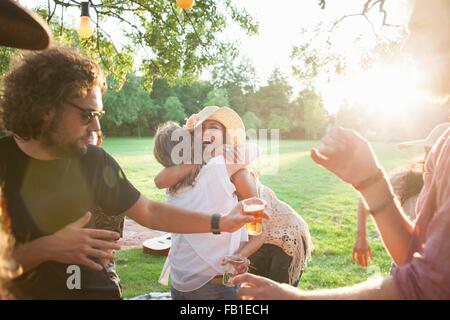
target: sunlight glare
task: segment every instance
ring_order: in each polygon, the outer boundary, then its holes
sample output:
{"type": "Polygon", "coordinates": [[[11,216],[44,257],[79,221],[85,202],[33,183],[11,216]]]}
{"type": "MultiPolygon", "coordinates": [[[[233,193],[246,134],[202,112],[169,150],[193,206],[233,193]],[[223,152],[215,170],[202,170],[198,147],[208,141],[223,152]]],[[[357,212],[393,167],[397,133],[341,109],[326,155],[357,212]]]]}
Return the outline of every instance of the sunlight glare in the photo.
{"type": "Polygon", "coordinates": [[[404,64],[378,64],[367,70],[359,70],[349,74],[345,77],[341,77],[333,80],[332,82],[322,89],[328,92],[328,99],[334,100],[337,103],[344,103],[378,112],[385,116],[397,116],[407,111],[408,107],[420,98],[416,89],[416,72],[412,65],[404,64]]]}

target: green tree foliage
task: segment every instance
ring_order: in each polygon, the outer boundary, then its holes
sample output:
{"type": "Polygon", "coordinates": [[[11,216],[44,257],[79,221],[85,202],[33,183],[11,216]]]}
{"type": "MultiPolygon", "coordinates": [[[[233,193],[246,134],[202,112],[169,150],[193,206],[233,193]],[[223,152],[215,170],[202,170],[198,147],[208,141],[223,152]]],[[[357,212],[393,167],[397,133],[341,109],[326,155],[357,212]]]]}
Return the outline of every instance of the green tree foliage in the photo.
{"type": "Polygon", "coordinates": [[[246,112],[242,117],[242,119],[245,125],[246,129],[256,129],[261,128],[262,121],[261,123],[261,121],[255,113],[251,112],[246,112]]]}
{"type": "Polygon", "coordinates": [[[205,105],[212,106],[218,106],[222,107],[225,106],[229,107],[228,93],[226,89],[214,89],[208,93],[205,103],[205,105]]]}
{"type": "Polygon", "coordinates": [[[213,88],[211,83],[204,81],[194,81],[188,84],[179,80],[174,88],[173,94],[177,96],[180,100],[183,105],[186,114],[189,115],[196,113],[203,108],[204,104],[203,104],[206,99],[208,94],[213,88]]]}
{"type": "MultiPolygon", "coordinates": [[[[105,76],[113,77],[115,81],[109,81],[109,88],[112,90],[118,90],[125,82],[128,74],[132,72],[134,61],[134,51],[131,47],[125,45],[118,49],[109,36],[101,31],[99,27],[90,39],[80,39],[74,29],[74,27],[64,20],[58,20],[46,6],[41,5],[34,10],[47,21],[53,34],[54,42],[60,45],[70,47],[76,48],[84,54],[99,63],[105,76]]],[[[12,49],[2,48],[0,52],[0,75],[4,74],[4,68],[7,68],[11,55],[12,49]]]]}
{"type": "Polygon", "coordinates": [[[142,78],[133,75],[129,75],[125,83],[119,91],[107,91],[104,97],[104,106],[106,114],[102,122],[102,127],[106,132],[127,134],[130,135],[140,135],[144,132],[147,132],[155,127],[158,123],[153,123],[154,120],[158,120],[158,116],[160,108],[151,98],[148,92],[142,88],[142,78]]]}
{"type": "Polygon", "coordinates": [[[299,98],[301,105],[303,108],[303,116],[300,124],[303,129],[305,133],[305,138],[311,139],[315,139],[322,135],[324,130],[327,126],[328,120],[327,112],[325,111],[321,97],[314,92],[307,89],[300,92],[299,98]]]}
{"type": "Polygon", "coordinates": [[[151,93],[151,97],[156,103],[163,106],[167,98],[173,95],[173,90],[166,78],[158,78],[153,81],[151,93]]]}
{"type": "Polygon", "coordinates": [[[18,50],[0,46],[0,78],[7,72],[9,68],[13,57],[18,55],[18,50]]]}
{"type": "Polygon", "coordinates": [[[220,58],[218,63],[213,68],[211,74],[211,81],[215,88],[227,89],[229,103],[238,113],[242,114],[245,112],[246,96],[254,92],[256,87],[256,71],[249,59],[243,59],[237,60],[232,56],[228,55],[220,58]]]}
{"type": "Polygon", "coordinates": [[[164,114],[163,119],[166,121],[174,121],[180,123],[186,118],[186,115],[184,111],[183,106],[178,97],[174,96],[170,96],[172,97],[168,97],[164,105],[164,114]]]}
{"type": "Polygon", "coordinates": [[[344,57],[334,53],[332,44],[329,40],[329,34],[323,24],[318,24],[313,32],[306,29],[301,30],[298,44],[293,47],[291,54],[291,60],[293,73],[303,86],[309,88],[313,88],[317,86],[317,81],[324,81],[332,75],[339,74],[343,72],[346,62],[344,57]]]}
{"type": "MultiPolygon", "coordinates": [[[[114,71],[114,76],[118,72],[124,75],[132,71],[133,64],[128,63],[128,54],[132,47],[134,52],[139,52],[141,69],[144,75],[143,83],[147,88],[151,88],[154,78],[163,77],[173,83],[180,78],[192,80],[196,78],[204,68],[213,65],[221,55],[237,52],[234,44],[226,41],[218,35],[223,33],[230,22],[235,23],[249,35],[257,33],[258,25],[246,11],[236,7],[231,0],[220,1],[210,0],[198,0],[191,9],[183,10],[178,7],[175,0],[130,0],[126,1],[112,0],[91,1],[91,17],[97,31],[95,36],[81,42],[81,47],[90,52],[97,52],[101,59],[107,59],[112,56],[123,63],[109,64],[114,71]],[[118,50],[118,44],[114,41],[109,29],[112,24],[128,39],[125,44],[121,45],[122,49],[118,50]],[[107,39],[112,46],[105,46],[100,42],[107,39]]],[[[46,10],[45,19],[56,26],[64,23],[64,12],[67,16],[66,8],[79,6],[79,0],[49,0],[41,10],[46,10]]]]}
{"type": "Polygon", "coordinates": [[[259,90],[252,94],[247,98],[248,104],[247,110],[256,113],[263,121],[263,125],[267,124],[273,112],[280,116],[282,115],[287,116],[290,107],[290,103],[289,101],[292,93],[292,89],[287,80],[280,70],[275,69],[271,75],[266,86],[262,86],[259,90]]]}
{"type": "Polygon", "coordinates": [[[292,124],[290,119],[284,114],[283,114],[278,111],[273,111],[275,112],[272,112],[267,122],[267,129],[279,129],[281,134],[285,134],[290,132],[292,124]]]}

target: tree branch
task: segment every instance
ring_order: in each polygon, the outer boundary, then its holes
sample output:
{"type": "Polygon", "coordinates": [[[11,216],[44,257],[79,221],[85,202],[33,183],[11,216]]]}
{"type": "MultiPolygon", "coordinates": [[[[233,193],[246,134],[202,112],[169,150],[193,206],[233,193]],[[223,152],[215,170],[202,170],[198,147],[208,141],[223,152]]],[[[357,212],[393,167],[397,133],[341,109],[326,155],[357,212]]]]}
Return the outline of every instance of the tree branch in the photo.
{"type": "Polygon", "coordinates": [[[78,7],[80,6],[80,2],[74,1],[75,0],[70,0],[66,3],[64,0],[51,0],[56,4],[54,5],[59,5],[63,7],[78,7]]]}
{"type": "MultiPolygon", "coordinates": [[[[96,11],[96,48],[102,62],[102,63],[106,69],[110,72],[109,64],[105,59],[100,49],[101,48],[100,37],[100,36],[99,15],[97,11],[97,8],[94,7],[94,11],[96,11]]],[[[117,52],[118,52],[113,43],[112,44],[113,46],[116,51],[117,52]]]]}
{"type": "Polygon", "coordinates": [[[195,26],[190,17],[190,14],[185,11],[184,10],[184,14],[188,19],[192,27],[196,36],[199,41],[199,42],[204,49],[208,57],[211,59],[212,56],[210,54],[208,49],[205,44],[204,44],[197,31],[195,26]]]}
{"type": "Polygon", "coordinates": [[[101,15],[115,18],[125,23],[131,27],[136,33],[140,41],[143,39],[143,34],[136,25],[132,23],[118,14],[112,11],[98,11],[96,8],[95,10],[97,14],[97,15],[101,15]]]}
{"type": "MultiPolygon", "coordinates": [[[[400,25],[394,25],[387,22],[387,12],[384,7],[385,3],[385,0],[367,0],[364,4],[361,13],[356,13],[345,15],[335,22],[329,32],[333,32],[337,25],[341,23],[345,19],[350,17],[361,16],[365,18],[367,22],[371,25],[372,31],[376,37],[377,36],[374,26],[367,15],[371,9],[373,9],[378,3],[379,7],[379,12],[382,13],[383,17],[381,28],[386,26],[389,27],[400,27],[400,25]]],[[[321,0],[321,2],[325,2],[325,0],[321,0]]]]}
{"type": "Polygon", "coordinates": [[[60,32],[60,36],[64,35],[63,34],[64,26],[64,8],[65,7],[61,6],[61,21],[60,32]]]}
{"type": "Polygon", "coordinates": [[[48,11],[47,24],[49,24],[56,10],[57,5],[55,4],[52,13],[51,10],[50,0],[46,0],[48,1],[48,11]]]}

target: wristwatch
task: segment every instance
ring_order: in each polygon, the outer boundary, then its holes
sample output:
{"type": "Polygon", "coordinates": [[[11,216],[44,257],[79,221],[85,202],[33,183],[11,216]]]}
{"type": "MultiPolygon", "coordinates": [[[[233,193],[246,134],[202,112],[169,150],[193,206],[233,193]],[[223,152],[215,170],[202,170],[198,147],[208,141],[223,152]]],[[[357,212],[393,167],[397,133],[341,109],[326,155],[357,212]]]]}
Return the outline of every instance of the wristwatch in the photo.
{"type": "Polygon", "coordinates": [[[219,227],[219,223],[221,216],[220,214],[216,213],[212,215],[211,220],[211,229],[213,234],[221,234],[219,227]]]}

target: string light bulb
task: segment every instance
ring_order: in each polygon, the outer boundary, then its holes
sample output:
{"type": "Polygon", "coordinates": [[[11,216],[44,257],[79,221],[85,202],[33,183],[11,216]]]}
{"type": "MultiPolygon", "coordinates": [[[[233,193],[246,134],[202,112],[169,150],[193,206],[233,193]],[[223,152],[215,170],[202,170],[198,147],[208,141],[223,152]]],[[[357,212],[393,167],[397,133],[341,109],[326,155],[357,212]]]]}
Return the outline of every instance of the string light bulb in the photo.
{"type": "Polygon", "coordinates": [[[81,2],[81,13],[79,25],[77,29],[77,32],[80,38],[87,38],[91,37],[94,31],[94,28],[92,23],[90,19],[89,8],[90,5],[89,2],[81,2]]]}
{"type": "Polygon", "coordinates": [[[194,0],[176,0],[177,4],[183,9],[187,9],[192,8],[192,7],[194,4],[194,0]]]}

